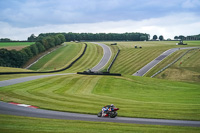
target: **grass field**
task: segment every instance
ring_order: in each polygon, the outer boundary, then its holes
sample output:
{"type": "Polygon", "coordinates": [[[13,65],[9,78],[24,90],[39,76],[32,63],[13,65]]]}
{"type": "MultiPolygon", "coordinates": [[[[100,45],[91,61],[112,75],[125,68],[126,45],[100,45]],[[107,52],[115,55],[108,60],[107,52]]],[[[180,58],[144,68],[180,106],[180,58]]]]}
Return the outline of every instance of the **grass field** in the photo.
{"type": "Polygon", "coordinates": [[[157,72],[172,62],[186,52],[188,50],[180,50],[178,51],[174,53],[173,53],[167,57],[162,61],[154,67],[148,72],[145,74],[145,76],[150,77],[157,72]]]}
{"type": "Polygon", "coordinates": [[[81,58],[70,68],[64,71],[65,72],[78,72],[87,70],[92,68],[97,65],[103,56],[103,51],[102,47],[98,46],[100,45],[89,43],[87,43],[88,45],[87,49],[85,53],[82,58],[81,58]]]}
{"type": "Polygon", "coordinates": [[[6,67],[1,67],[0,65],[0,72],[23,72],[32,71],[30,70],[18,68],[6,67]]]}
{"type": "Polygon", "coordinates": [[[11,50],[16,49],[14,50],[19,50],[23,49],[23,48],[28,46],[34,44],[34,42],[0,42],[0,49],[3,48],[7,48],[5,49],[11,50]]]}
{"type": "Polygon", "coordinates": [[[67,66],[73,61],[81,54],[83,50],[85,45],[81,43],[66,43],[68,44],[63,44],[63,47],[61,47],[47,55],[42,58],[36,63],[29,68],[29,69],[33,70],[42,71],[47,71],[52,70],[59,69],[63,68],[67,66]]]}
{"type": "Polygon", "coordinates": [[[189,127],[169,126],[161,126],[151,125],[131,124],[114,123],[98,122],[79,121],[69,120],[62,120],[50,119],[40,118],[22,117],[18,116],[0,115],[0,131],[6,133],[11,133],[15,132],[16,133],[27,132],[31,133],[36,132],[46,132],[44,133],[53,132],[60,132],[65,133],[63,132],[72,133],[103,133],[107,132],[112,133],[125,133],[123,132],[129,133],[138,132],[157,133],[161,133],[159,132],[166,133],[180,133],[178,132],[185,133],[191,132],[193,133],[197,133],[199,132],[199,128],[195,127],[189,127]]]}
{"type": "Polygon", "coordinates": [[[10,46],[8,47],[13,46],[28,46],[32,44],[34,44],[34,42],[0,42],[0,47],[6,47],[10,46]]]}
{"type": "MultiPolygon", "coordinates": [[[[136,77],[131,75],[167,49],[178,47],[186,47],[174,45],[177,42],[116,42],[118,43],[117,47],[110,47],[115,53],[118,46],[121,50],[121,51],[110,72],[122,73],[123,77],[101,76],[71,75],[54,76],[0,88],[0,98],[3,98],[6,103],[11,101],[38,106],[44,109],[91,114],[95,114],[99,112],[102,106],[109,104],[114,104],[121,109],[118,112],[119,116],[130,117],[155,118],[193,120],[200,120],[200,83],[198,79],[200,66],[199,57],[199,51],[189,53],[181,59],[182,65],[178,62],[162,73],[157,76],[157,78],[164,78],[160,79],[145,77],[136,77]],[[181,81],[186,81],[183,77],[185,76],[196,82],[184,82],[172,81],[170,80],[184,79],[181,81]],[[135,49],[134,45],[142,46],[142,49],[135,49]],[[172,73],[177,76],[171,76],[172,73]]],[[[186,127],[166,126],[142,125],[113,123],[93,122],[79,121],[59,120],[35,118],[1,115],[0,115],[0,131],[7,132],[93,132],[199,132],[199,128],[186,127]]],[[[79,60],[69,69],[63,72],[67,73],[70,72],[84,71],[95,66],[101,59],[103,55],[103,49],[97,45],[88,43],[88,48],[84,56],[79,60]]],[[[146,75],[153,73],[169,62],[173,60],[184,52],[184,50],[175,53],[146,75]]],[[[26,76],[24,75],[1,75],[0,80],[26,76]]],[[[193,41],[189,42],[183,42],[190,44],[186,46],[199,46],[199,41],[193,41]]],[[[104,42],[108,45],[113,42],[104,42]]],[[[50,60],[58,54],[48,59],[46,60],[50,60]]]]}
{"type": "Polygon", "coordinates": [[[161,73],[157,76],[156,77],[158,78],[174,80],[174,81],[181,80],[181,81],[200,82],[200,59],[199,61],[200,55],[200,50],[198,49],[196,50],[190,51],[190,52],[186,54],[186,55],[173,65],[171,66],[167,69],[161,73]]]}
{"type": "MultiPolygon", "coordinates": [[[[111,70],[111,72],[117,73],[121,73],[125,75],[131,75],[136,72],[140,69],[158,56],[165,51],[169,49],[179,47],[183,47],[200,46],[200,42],[198,41],[185,42],[189,44],[185,46],[175,45],[178,42],[174,41],[151,41],[149,42],[118,42],[117,45],[121,50],[121,51],[111,70]],[[135,45],[143,47],[142,48],[142,49],[137,48],[136,50],[134,47],[135,45]]],[[[114,42],[103,42],[107,44],[113,43],[114,42]]]]}
{"type": "Polygon", "coordinates": [[[199,83],[186,83],[176,82],[150,78],[129,76],[127,77],[94,76],[76,75],[63,75],[40,79],[23,83],[5,87],[1,87],[0,91],[0,95],[6,102],[10,101],[33,105],[39,106],[40,108],[64,111],[75,112],[90,114],[96,114],[101,108],[101,107],[112,103],[116,105],[120,108],[119,113],[120,116],[133,117],[156,118],[173,119],[200,120],[200,96],[199,83]]]}

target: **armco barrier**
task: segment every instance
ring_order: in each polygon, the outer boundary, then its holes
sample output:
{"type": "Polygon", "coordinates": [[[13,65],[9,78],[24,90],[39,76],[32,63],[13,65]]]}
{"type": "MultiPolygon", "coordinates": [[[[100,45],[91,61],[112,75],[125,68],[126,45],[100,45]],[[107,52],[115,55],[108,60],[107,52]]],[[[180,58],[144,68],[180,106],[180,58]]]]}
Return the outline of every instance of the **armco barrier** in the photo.
{"type": "Polygon", "coordinates": [[[53,71],[39,72],[0,72],[0,75],[9,74],[27,74],[40,73],[51,73],[60,72],[70,68],[73,64],[77,61],[84,55],[87,48],[87,44],[85,42],[85,47],[81,55],[70,64],[66,67],[65,68],[53,71]]]}
{"type": "Polygon", "coordinates": [[[120,51],[118,48],[118,51],[114,58],[109,66],[107,70],[107,72],[109,72],[111,68],[114,63],[114,62],[116,59],[120,51]]]}
{"type": "Polygon", "coordinates": [[[117,73],[101,72],[89,72],[91,73],[87,72],[77,72],[77,74],[90,75],[104,75],[117,76],[121,76],[121,74],[117,73]]]}
{"type": "MultiPolygon", "coordinates": [[[[175,63],[185,55],[189,52],[193,50],[195,49],[190,49],[191,50],[188,50],[176,59],[172,62],[157,72],[150,77],[152,78],[154,77],[169,67],[175,63]]],[[[194,48],[196,49],[200,49],[198,48],[194,48]]]]}

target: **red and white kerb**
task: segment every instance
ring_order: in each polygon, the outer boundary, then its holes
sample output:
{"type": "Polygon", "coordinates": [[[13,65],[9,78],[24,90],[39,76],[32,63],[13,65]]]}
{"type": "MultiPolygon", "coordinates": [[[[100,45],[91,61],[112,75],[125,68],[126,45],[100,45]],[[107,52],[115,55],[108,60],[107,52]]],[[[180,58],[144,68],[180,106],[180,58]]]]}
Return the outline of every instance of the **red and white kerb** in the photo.
{"type": "Polygon", "coordinates": [[[8,102],[11,104],[13,104],[19,106],[31,108],[38,108],[38,107],[30,105],[23,104],[12,102],[8,102]]]}

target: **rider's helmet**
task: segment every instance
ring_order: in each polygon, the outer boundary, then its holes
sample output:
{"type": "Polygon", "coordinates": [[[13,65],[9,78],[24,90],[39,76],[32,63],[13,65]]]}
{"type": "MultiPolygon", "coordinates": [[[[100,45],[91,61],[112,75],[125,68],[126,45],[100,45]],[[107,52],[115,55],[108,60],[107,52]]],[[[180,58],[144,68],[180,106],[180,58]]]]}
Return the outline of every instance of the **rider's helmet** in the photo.
{"type": "Polygon", "coordinates": [[[111,107],[114,107],[114,104],[111,104],[111,107]]]}

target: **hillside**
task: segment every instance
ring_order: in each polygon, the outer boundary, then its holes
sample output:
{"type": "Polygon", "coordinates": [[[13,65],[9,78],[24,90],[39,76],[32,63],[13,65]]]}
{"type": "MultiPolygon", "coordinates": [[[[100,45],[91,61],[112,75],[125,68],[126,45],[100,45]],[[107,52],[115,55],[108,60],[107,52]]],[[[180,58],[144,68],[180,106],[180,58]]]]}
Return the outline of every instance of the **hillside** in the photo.
{"type": "Polygon", "coordinates": [[[91,114],[96,114],[100,110],[102,106],[111,103],[115,104],[116,106],[120,108],[119,112],[119,116],[134,117],[156,118],[175,119],[200,120],[199,111],[200,106],[199,104],[200,100],[198,96],[200,95],[199,84],[184,83],[178,82],[155,79],[140,77],[129,76],[127,77],[94,76],[78,75],[64,75],[62,76],[55,76],[36,80],[22,83],[10,86],[1,87],[0,93],[0,97],[3,97],[5,101],[14,101],[20,103],[28,104],[38,106],[44,109],[48,109],[64,111],[75,112],[91,114]]]}
{"type": "Polygon", "coordinates": [[[168,79],[176,81],[186,81],[186,82],[190,81],[195,82],[200,82],[200,63],[199,56],[200,58],[200,53],[199,49],[191,51],[190,52],[186,54],[186,55],[173,65],[171,66],[167,69],[161,73],[157,76],[155,77],[163,79],[168,79]]]}
{"type": "Polygon", "coordinates": [[[29,69],[34,70],[41,71],[45,71],[54,70],[62,68],[71,62],[77,55],[81,54],[82,50],[84,47],[84,45],[82,44],[73,43],[69,43],[67,44],[63,44],[63,46],[47,55],[42,58],[37,62],[30,67],[29,69]]]}

